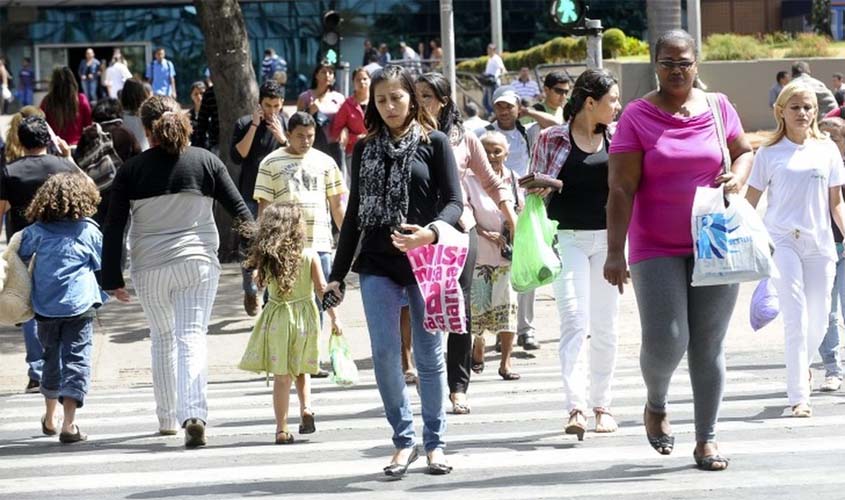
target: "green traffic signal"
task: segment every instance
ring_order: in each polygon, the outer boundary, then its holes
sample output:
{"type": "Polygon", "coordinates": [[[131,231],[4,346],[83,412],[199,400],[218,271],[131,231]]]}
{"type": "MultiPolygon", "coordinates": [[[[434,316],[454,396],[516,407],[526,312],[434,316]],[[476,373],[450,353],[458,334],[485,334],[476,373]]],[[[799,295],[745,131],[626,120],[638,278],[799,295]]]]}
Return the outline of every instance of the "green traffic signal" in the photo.
{"type": "Polygon", "coordinates": [[[577,23],[583,18],[584,12],[584,5],[583,0],[555,0],[552,5],[551,14],[555,22],[559,25],[567,27],[577,23]]]}

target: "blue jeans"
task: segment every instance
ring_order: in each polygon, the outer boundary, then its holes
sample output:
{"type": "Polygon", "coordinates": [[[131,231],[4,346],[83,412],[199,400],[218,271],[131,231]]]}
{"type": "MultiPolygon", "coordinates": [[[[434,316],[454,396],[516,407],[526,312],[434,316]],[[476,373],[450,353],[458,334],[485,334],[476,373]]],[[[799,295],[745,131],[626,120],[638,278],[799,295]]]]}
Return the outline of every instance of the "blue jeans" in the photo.
{"type": "Polygon", "coordinates": [[[40,391],[48,399],[58,399],[61,403],[66,396],[77,401],[77,407],[82,407],[90,386],[91,372],[91,361],[93,334],[93,317],[86,315],[69,318],[46,318],[38,320],[38,333],[45,350],[43,374],[40,391]]]}
{"type": "Polygon", "coordinates": [[[26,362],[29,366],[28,373],[29,378],[36,381],[41,381],[42,377],[43,360],[44,354],[44,349],[39,339],[37,324],[34,318],[22,324],[22,330],[25,343],[26,353],[26,362]]]}
{"type": "Polygon", "coordinates": [[[415,446],[415,435],[412,411],[401,362],[400,310],[406,294],[410,306],[413,353],[419,379],[418,387],[422,408],[424,448],[426,452],[445,447],[444,436],[446,429],[444,398],[446,391],[446,373],[442,337],[442,333],[432,334],[423,329],[425,306],[417,285],[404,287],[383,276],[360,274],[361,293],[370,337],[375,376],[387,419],[394,431],[392,440],[396,449],[405,449],[415,446]]]}
{"type": "Polygon", "coordinates": [[[488,114],[493,113],[493,107],[492,96],[498,86],[483,86],[483,106],[488,114]]]}
{"type": "Polygon", "coordinates": [[[17,95],[18,93],[18,99],[21,106],[33,105],[33,88],[29,88],[25,87],[18,90],[17,95]]]}
{"type": "Polygon", "coordinates": [[[97,78],[89,80],[82,80],[83,91],[86,96],[91,104],[97,101],[97,91],[99,80],[97,78]]]}
{"type": "MultiPolygon", "coordinates": [[[[242,268],[242,287],[245,294],[251,295],[255,295],[259,292],[256,285],[252,279],[252,270],[249,270],[242,268]]],[[[252,214],[254,218],[257,218],[258,204],[254,199],[248,199],[252,197],[243,196],[246,205],[252,214]]],[[[242,256],[245,256],[247,249],[241,244],[241,249],[242,256]]],[[[240,243],[243,243],[242,239],[240,243]]]]}
{"type": "MultiPolygon", "coordinates": [[[[845,259],[841,258],[836,262],[836,273],[832,290],[831,307],[828,330],[819,348],[819,352],[825,367],[826,377],[833,376],[843,378],[843,373],[841,359],[841,342],[839,328],[839,318],[840,314],[845,308],[845,259]]],[[[840,256],[842,251],[841,244],[837,244],[840,256]]]]}

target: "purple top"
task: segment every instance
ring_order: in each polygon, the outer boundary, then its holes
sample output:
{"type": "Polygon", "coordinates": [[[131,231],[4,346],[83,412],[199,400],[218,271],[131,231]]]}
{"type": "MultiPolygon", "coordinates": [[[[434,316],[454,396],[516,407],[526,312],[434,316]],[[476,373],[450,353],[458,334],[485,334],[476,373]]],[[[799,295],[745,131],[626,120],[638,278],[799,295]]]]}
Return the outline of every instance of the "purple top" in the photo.
{"type": "MultiPolygon", "coordinates": [[[[722,156],[712,115],[709,110],[692,117],[673,116],[645,99],[637,99],[628,104],[620,120],[610,148],[610,153],[643,152],[642,175],[634,198],[633,211],[628,233],[629,260],[631,264],[652,258],[689,255],[693,253],[691,230],[691,211],[696,188],[700,186],[715,186],[714,181],[722,170],[722,156]]],[[[728,144],[744,134],[737,112],[723,94],[718,94],[728,144]]]]}

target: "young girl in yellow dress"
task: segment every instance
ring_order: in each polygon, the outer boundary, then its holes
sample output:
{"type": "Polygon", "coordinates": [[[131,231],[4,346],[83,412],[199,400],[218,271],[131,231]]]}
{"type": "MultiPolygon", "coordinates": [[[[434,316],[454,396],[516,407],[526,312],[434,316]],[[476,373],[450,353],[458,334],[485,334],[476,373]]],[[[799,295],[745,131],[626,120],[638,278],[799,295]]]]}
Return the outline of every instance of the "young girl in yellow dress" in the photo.
{"type": "Polygon", "coordinates": [[[300,208],[293,203],[275,203],[264,210],[259,218],[244,265],[247,269],[256,269],[258,287],[268,287],[269,299],[259,316],[239,366],[243,370],[274,373],[273,403],[276,421],[275,444],[291,444],[294,439],[287,425],[291,382],[295,377],[300,406],[300,434],[315,433],[314,414],[310,408],[310,374],[318,373],[318,336],[320,329],[319,313],[314,298],[315,291],[320,299],[326,285],[317,253],[304,247],[306,239],[304,222],[300,208]]]}

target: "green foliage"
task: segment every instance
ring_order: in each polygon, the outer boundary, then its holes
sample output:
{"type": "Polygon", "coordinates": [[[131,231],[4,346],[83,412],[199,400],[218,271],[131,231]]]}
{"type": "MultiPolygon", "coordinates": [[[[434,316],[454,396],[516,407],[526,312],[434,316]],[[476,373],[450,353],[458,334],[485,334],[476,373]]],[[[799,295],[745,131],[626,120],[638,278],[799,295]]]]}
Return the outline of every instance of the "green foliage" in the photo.
{"type": "MultiPolygon", "coordinates": [[[[507,70],[515,71],[524,66],[533,67],[540,64],[564,61],[579,61],[586,58],[586,40],[582,38],[568,37],[557,37],[542,44],[525,50],[513,52],[506,52],[501,55],[507,70]]],[[[483,73],[488,59],[486,55],[478,58],[461,62],[457,66],[457,70],[475,73],[483,73]]]]}
{"type": "Polygon", "coordinates": [[[790,49],[785,53],[785,57],[789,58],[798,57],[827,57],[833,55],[834,52],[830,46],[830,39],[826,36],[809,33],[803,33],[798,35],[794,42],[790,45],[790,49]]]}
{"type": "Polygon", "coordinates": [[[625,39],[625,45],[618,55],[624,56],[649,55],[650,52],[648,43],[635,37],[627,36],[625,39]]]}
{"type": "Polygon", "coordinates": [[[706,39],[703,49],[704,60],[752,60],[770,57],[772,52],[770,47],[765,45],[752,36],[728,34],[713,34],[706,39]]]}
{"type": "Polygon", "coordinates": [[[626,41],[626,36],[623,31],[617,28],[610,28],[603,33],[602,40],[602,47],[604,51],[612,57],[616,57],[625,47],[626,41]]]}
{"type": "Polygon", "coordinates": [[[761,42],[767,45],[774,47],[782,47],[792,43],[794,39],[792,34],[787,32],[778,31],[776,32],[763,34],[761,38],[761,42]]]}
{"type": "Polygon", "coordinates": [[[831,25],[831,0],[813,0],[812,4],[812,8],[810,16],[810,22],[813,26],[816,33],[828,37],[832,36],[831,25]]]}

